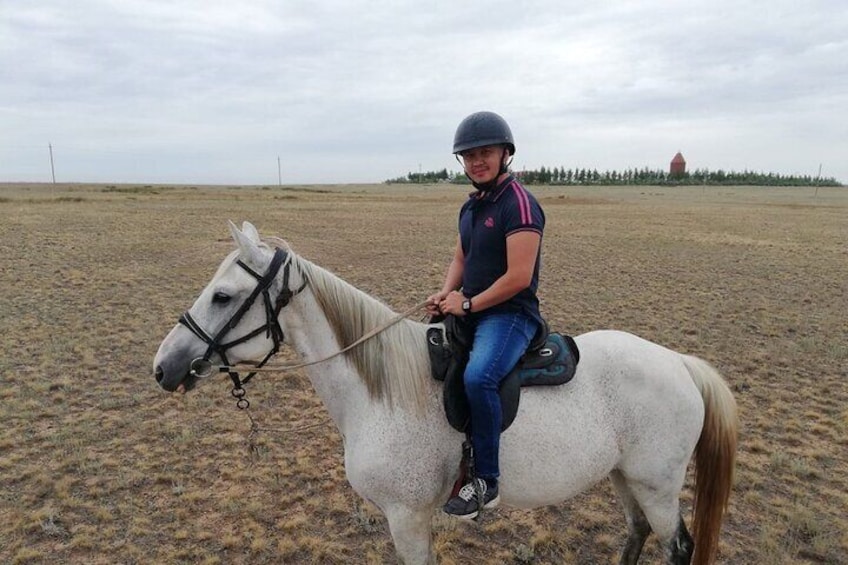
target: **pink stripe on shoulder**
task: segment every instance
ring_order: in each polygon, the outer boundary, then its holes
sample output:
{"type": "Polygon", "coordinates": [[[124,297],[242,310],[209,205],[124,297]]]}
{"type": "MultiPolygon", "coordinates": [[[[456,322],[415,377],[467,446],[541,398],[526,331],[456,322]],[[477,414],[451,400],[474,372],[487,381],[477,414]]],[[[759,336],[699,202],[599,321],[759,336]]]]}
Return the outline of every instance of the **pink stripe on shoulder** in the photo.
{"type": "Polygon", "coordinates": [[[519,204],[520,211],[521,223],[527,225],[532,224],[532,216],[530,210],[530,206],[529,199],[526,192],[517,182],[513,181],[511,185],[519,204]]]}

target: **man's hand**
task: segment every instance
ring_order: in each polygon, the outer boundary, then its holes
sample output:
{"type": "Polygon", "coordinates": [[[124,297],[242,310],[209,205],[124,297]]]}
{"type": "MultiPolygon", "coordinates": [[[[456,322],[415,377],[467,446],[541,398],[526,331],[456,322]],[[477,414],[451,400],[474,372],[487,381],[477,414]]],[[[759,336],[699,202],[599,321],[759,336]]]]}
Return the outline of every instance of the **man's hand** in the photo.
{"type": "Polygon", "coordinates": [[[445,314],[450,314],[461,317],[465,316],[466,312],[462,310],[462,303],[467,299],[460,291],[452,291],[440,301],[440,311],[445,314]]]}
{"type": "Polygon", "coordinates": [[[441,302],[445,299],[446,293],[441,292],[428,296],[426,307],[426,312],[432,316],[436,316],[442,314],[440,307],[441,302]]]}

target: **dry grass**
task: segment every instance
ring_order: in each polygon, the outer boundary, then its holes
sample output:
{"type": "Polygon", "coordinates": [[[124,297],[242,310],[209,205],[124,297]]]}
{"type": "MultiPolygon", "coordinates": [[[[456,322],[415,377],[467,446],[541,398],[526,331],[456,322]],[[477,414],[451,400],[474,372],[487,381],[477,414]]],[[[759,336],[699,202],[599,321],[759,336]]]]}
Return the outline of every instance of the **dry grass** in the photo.
{"type": "MultiPolygon", "coordinates": [[[[0,185],[2,284],[0,330],[0,563],[393,563],[392,548],[383,516],[355,495],[345,481],[341,442],[303,374],[259,377],[249,390],[254,417],[269,430],[250,438],[248,418],[236,410],[223,378],[185,397],[166,396],[156,388],[149,365],[161,339],[203,287],[231,246],[224,220],[252,220],[263,233],[287,238],[298,252],[401,310],[438,288],[455,238],[455,217],[464,189],[446,186],[215,187],[0,185]]],[[[574,334],[598,328],[619,328],[709,360],[727,376],[739,403],[743,422],[735,490],[719,546],[721,563],[846,563],[848,554],[848,323],[848,189],[814,189],[708,188],[545,188],[534,189],[548,213],[544,255],[543,308],[553,327],[574,334]]],[[[613,563],[626,531],[612,488],[605,483],[565,504],[532,512],[500,509],[480,525],[460,524],[434,517],[435,544],[441,563],[613,563]]],[[[659,548],[649,541],[645,562],[658,562],[659,548]]]]}

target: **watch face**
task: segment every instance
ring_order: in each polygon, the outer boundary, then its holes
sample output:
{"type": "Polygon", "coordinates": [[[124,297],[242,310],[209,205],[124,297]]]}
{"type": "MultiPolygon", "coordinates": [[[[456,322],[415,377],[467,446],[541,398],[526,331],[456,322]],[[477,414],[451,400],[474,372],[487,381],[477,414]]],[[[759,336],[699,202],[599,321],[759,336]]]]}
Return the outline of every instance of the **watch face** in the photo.
{"type": "Polygon", "coordinates": [[[464,300],[461,306],[463,311],[469,312],[471,308],[471,304],[470,300],[464,300]]]}

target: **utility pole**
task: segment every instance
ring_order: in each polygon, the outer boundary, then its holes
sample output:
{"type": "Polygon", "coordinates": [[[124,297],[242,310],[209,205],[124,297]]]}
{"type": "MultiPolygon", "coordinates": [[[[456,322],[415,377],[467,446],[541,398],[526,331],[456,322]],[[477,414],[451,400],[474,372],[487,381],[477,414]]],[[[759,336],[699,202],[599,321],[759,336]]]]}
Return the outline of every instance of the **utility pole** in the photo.
{"type": "Polygon", "coordinates": [[[49,148],[50,162],[51,166],[52,180],[53,184],[56,184],[55,173],[53,156],[52,147],[52,143],[47,144],[49,148]]]}
{"type": "Polygon", "coordinates": [[[817,197],[817,195],[820,183],[821,177],[822,167],[822,163],[820,163],[816,180],[816,186],[815,190],[814,197],[817,197]]]}
{"type": "Polygon", "coordinates": [[[281,180],[281,163],[279,155],[278,156],[277,160],[278,162],[278,186],[280,186],[282,185],[281,180]]]}

